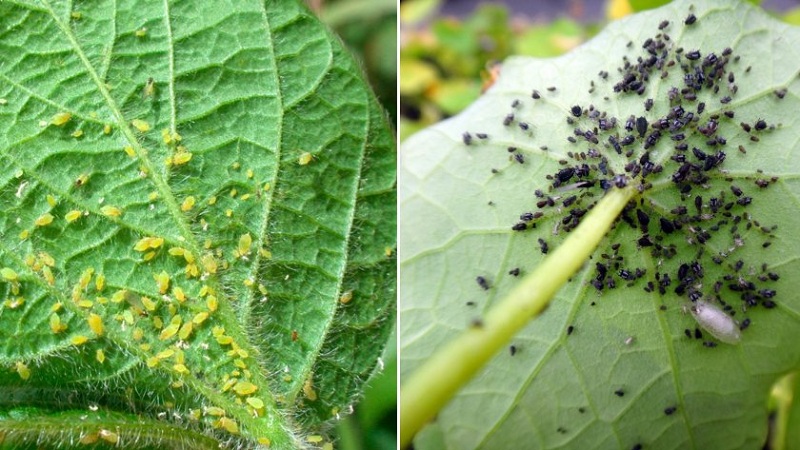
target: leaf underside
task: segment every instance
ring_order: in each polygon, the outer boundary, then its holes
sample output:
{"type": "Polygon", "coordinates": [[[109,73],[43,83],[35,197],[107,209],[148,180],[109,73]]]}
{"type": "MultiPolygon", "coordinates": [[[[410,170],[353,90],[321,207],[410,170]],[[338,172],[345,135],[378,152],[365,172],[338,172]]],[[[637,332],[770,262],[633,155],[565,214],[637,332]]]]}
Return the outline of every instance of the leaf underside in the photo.
{"type": "Polygon", "coordinates": [[[0,411],[0,440],[9,444],[38,441],[69,448],[98,430],[114,430],[125,447],[192,448],[267,443],[281,449],[317,443],[305,436],[325,430],[327,422],[347,412],[373,371],[394,322],[395,154],[391,132],[358,67],[334,36],[302,4],[290,0],[275,2],[109,2],[17,1],[0,3],[0,268],[0,411]],[[93,420],[76,426],[81,411],[93,420]]]}
{"type": "Polygon", "coordinates": [[[523,276],[545,257],[540,240],[556,248],[573,221],[569,211],[590,207],[602,194],[601,179],[613,184],[613,175],[601,175],[600,162],[605,157],[609,169],[631,183],[646,185],[583,269],[557,294],[549,308],[509,343],[514,349],[497,355],[415,439],[415,448],[649,448],[761,448],[766,438],[768,424],[765,398],[773,381],[800,362],[797,345],[800,301],[793,293],[800,289],[796,210],[800,199],[797,114],[800,101],[798,50],[800,31],[772,20],[753,6],[731,1],[678,2],[613,23],[596,38],[567,55],[554,59],[513,58],[504,62],[499,81],[468,110],[405,141],[400,154],[400,335],[403,378],[515,286],[514,268],[523,276]],[[718,305],[726,301],[739,325],[750,319],[739,344],[722,343],[683,309],[696,294],[718,305]],[[663,44],[655,53],[666,65],[651,73],[641,92],[613,89],[629,71],[623,57],[634,67],[651,56],[645,48],[648,37],[663,44]],[[686,74],[701,66],[710,53],[727,60],[715,94],[711,86],[696,90],[697,100],[685,99],[686,74]],[[664,130],[653,146],[644,147],[659,118],[666,118],[678,104],[700,120],[664,130]],[[581,180],[563,169],[589,165],[593,188],[567,187],[581,180]],[[633,160],[640,170],[648,160],[663,169],[642,179],[623,168],[633,160]],[[635,140],[618,155],[608,137],[632,134],[635,140]],[[673,181],[683,164],[670,158],[683,152],[690,165],[688,180],[673,181]],[[644,135],[624,127],[629,116],[646,118],[644,135]],[[708,168],[692,148],[717,158],[721,150],[726,158],[708,168]],[[618,119],[608,131],[599,127],[599,119],[618,119]],[[667,233],[662,218],[682,228],[667,233]],[[717,114],[718,128],[711,133],[707,124],[717,114]],[[642,226],[636,209],[648,216],[650,224],[642,226]],[[682,48],[682,62],[666,66],[682,48]],[[685,58],[694,49],[702,53],[698,61],[685,58]],[[689,210],[684,216],[671,211],[681,205],[689,210]],[[683,24],[691,13],[698,19],[692,25],[683,24]],[[738,198],[731,189],[732,184],[745,192],[738,198]],[[757,120],[764,119],[767,128],[756,130],[757,120]],[[541,219],[520,216],[541,211],[541,219]],[[672,283],[659,289],[666,273],[672,283]],[[721,135],[726,143],[706,141],[721,135]],[[695,261],[702,269],[702,276],[693,271],[695,261]],[[593,129],[598,142],[584,134],[593,129]],[[689,150],[675,150],[684,141],[689,150]],[[562,204],[573,194],[574,204],[562,204]],[[751,124],[749,133],[739,123],[751,124]]]}

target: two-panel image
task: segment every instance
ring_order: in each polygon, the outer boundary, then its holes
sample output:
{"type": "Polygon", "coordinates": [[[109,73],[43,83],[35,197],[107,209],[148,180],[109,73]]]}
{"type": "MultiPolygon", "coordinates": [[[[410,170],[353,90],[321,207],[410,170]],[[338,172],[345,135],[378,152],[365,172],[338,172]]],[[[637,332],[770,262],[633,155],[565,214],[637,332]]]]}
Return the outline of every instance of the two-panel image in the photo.
{"type": "Polygon", "coordinates": [[[251,0],[226,2],[173,0],[0,0],[0,386],[0,449],[545,450],[800,449],[800,403],[793,402],[800,387],[800,242],[800,128],[800,4],[792,0],[398,0],[251,0]]]}

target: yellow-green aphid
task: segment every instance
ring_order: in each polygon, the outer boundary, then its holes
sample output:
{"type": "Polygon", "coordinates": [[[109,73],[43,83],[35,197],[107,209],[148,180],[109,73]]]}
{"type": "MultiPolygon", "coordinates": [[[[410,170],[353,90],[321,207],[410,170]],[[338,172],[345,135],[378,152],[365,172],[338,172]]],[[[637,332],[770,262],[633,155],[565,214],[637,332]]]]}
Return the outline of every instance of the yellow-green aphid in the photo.
{"type": "Polygon", "coordinates": [[[177,166],[185,164],[189,162],[192,158],[192,153],[185,150],[185,147],[181,146],[178,146],[178,150],[175,154],[172,159],[172,163],[177,166]]]}
{"type": "Polygon", "coordinates": [[[19,361],[15,363],[15,368],[18,374],[22,380],[28,380],[31,374],[29,367],[26,364],[21,361],[19,361]]]}
{"type": "Polygon", "coordinates": [[[183,212],[187,212],[191,210],[194,206],[196,202],[196,200],[194,196],[189,196],[182,202],[181,209],[183,212]]]}
{"type": "Polygon", "coordinates": [[[151,127],[149,123],[143,120],[139,119],[134,119],[131,121],[131,125],[138,130],[138,131],[143,133],[148,131],[152,128],[151,127]]]}
{"type": "Polygon", "coordinates": [[[77,210],[72,210],[65,214],[65,219],[68,223],[72,223],[80,218],[82,214],[81,211],[77,210]]]}
{"type": "Polygon", "coordinates": [[[35,220],[34,224],[39,227],[43,227],[48,225],[52,223],[54,218],[50,213],[45,213],[39,217],[35,220]]]}
{"type": "Polygon", "coordinates": [[[250,234],[246,233],[239,238],[238,247],[235,253],[235,257],[242,257],[249,254],[252,243],[252,238],[250,234]]]}
{"type": "Polygon", "coordinates": [[[111,133],[112,129],[111,125],[109,124],[105,124],[103,129],[103,133],[107,135],[111,133]]]}
{"type": "Polygon", "coordinates": [[[170,276],[164,270],[162,272],[154,276],[156,282],[159,290],[159,294],[164,294],[169,290],[170,276]]]}
{"type": "Polygon", "coordinates": [[[167,359],[175,355],[175,350],[170,348],[159,352],[156,356],[158,359],[162,360],[167,359]]]}
{"type": "Polygon", "coordinates": [[[306,441],[313,444],[315,443],[319,443],[323,441],[323,437],[320,435],[309,435],[311,436],[307,436],[306,441]]]}
{"type": "Polygon", "coordinates": [[[239,381],[233,388],[237,395],[242,396],[246,396],[255,393],[259,388],[255,385],[247,381],[239,381]]]}
{"type": "Polygon", "coordinates": [[[91,330],[98,336],[102,336],[104,333],[104,327],[102,317],[95,313],[91,313],[88,318],[87,321],[91,330]]]}
{"type": "Polygon", "coordinates": [[[193,318],[192,321],[195,325],[199,325],[203,323],[208,317],[209,313],[204,311],[204,312],[197,313],[193,318]]]}
{"type": "Polygon", "coordinates": [[[51,330],[55,335],[61,332],[66,330],[67,327],[66,324],[62,323],[60,316],[56,313],[52,313],[49,319],[49,323],[51,330]]]}
{"type": "Polygon", "coordinates": [[[79,280],[80,285],[82,290],[86,290],[86,289],[91,281],[91,279],[94,273],[94,268],[89,268],[85,269],[81,276],[79,280]]]}
{"type": "Polygon", "coordinates": [[[44,266],[42,269],[42,274],[47,284],[52,286],[55,284],[55,280],[54,275],[52,271],[49,266],[44,266]]]}
{"type": "Polygon", "coordinates": [[[72,19],[76,20],[80,20],[82,18],[82,14],[81,12],[73,11],[70,15],[72,19]]]}
{"type": "Polygon", "coordinates": [[[180,329],[182,318],[180,315],[172,316],[172,318],[169,325],[162,330],[159,337],[160,340],[165,340],[170,338],[176,335],[180,329]]]}
{"type": "Polygon", "coordinates": [[[264,402],[260,398],[256,397],[249,397],[246,399],[246,403],[252,407],[257,410],[263,409],[265,405],[264,402]]]}
{"type": "Polygon", "coordinates": [[[4,280],[10,281],[14,281],[18,280],[18,275],[14,270],[10,268],[5,267],[1,269],[0,270],[0,277],[1,275],[4,280]]]}
{"type": "Polygon", "coordinates": [[[254,171],[251,169],[247,169],[246,174],[247,178],[252,179],[254,176],[254,171]]]}
{"type": "Polygon", "coordinates": [[[213,425],[217,428],[224,429],[232,434],[238,434],[239,432],[238,424],[232,419],[225,417],[220,417],[213,425]]]}
{"type": "Polygon", "coordinates": [[[57,202],[54,196],[48,194],[46,197],[47,202],[50,207],[54,207],[56,206],[57,202]]]}
{"type": "Polygon", "coordinates": [[[52,117],[50,123],[56,126],[62,126],[71,120],[72,115],[68,112],[59,112],[52,117]]]}
{"type": "Polygon", "coordinates": [[[122,215],[122,211],[117,207],[108,205],[106,206],[105,206],[100,209],[101,213],[108,217],[119,217],[122,215]]]}
{"type": "Polygon", "coordinates": [[[298,160],[299,165],[303,166],[308,164],[312,161],[313,157],[311,153],[307,152],[303,152],[299,157],[298,160]]]}
{"type": "Polygon", "coordinates": [[[303,388],[304,396],[309,400],[314,402],[317,398],[317,394],[313,388],[313,383],[310,377],[304,383],[303,388]]]}
{"type": "Polygon", "coordinates": [[[184,340],[184,341],[188,339],[192,332],[193,328],[193,323],[192,321],[188,321],[183,324],[179,330],[178,335],[179,339],[184,340]]]}
{"type": "Polygon", "coordinates": [[[106,359],[104,351],[101,349],[97,349],[96,352],[96,360],[102,364],[105,360],[106,359]]]}
{"type": "Polygon", "coordinates": [[[119,435],[116,433],[109,430],[103,429],[101,429],[99,433],[100,438],[110,443],[115,445],[118,443],[119,439],[119,435]]]}
{"type": "Polygon", "coordinates": [[[136,153],[134,148],[131,146],[125,146],[124,149],[125,154],[131,158],[135,158],[136,157],[136,153]]]}
{"type": "Polygon", "coordinates": [[[178,373],[181,374],[189,374],[190,372],[187,367],[183,364],[182,363],[178,363],[173,365],[173,370],[178,373]]]}
{"type": "Polygon", "coordinates": [[[76,335],[71,338],[71,342],[73,345],[78,346],[88,342],[89,338],[83,335],[76,335]]]}
{"type": "Polygon", "coordinates": [[[100,292],[104,289],[105,285],[105,276],[102,274],[98,274],[96,278],[95,279],[95,287],[98,292],[100,292]]]}
{"type": "Polygon", "coordinates": [[[213,295],[209,295],[206,300],[207,306],[209,310],[209,311],[213,312],[217,310],[218,306],[218,304],[217,297],[213,295]]]}
{"type": "Polygon", "coordinates": [[[206,254],[201,257],[201,262],[205,271],[210,274],[214,274],[217,272],[218,266],[216,261],[212,254],[206,254]]]}
{"type": "Polygon", "coordinates": [[[76,179],[75,183],[74,183],[77,188],[81,187],[88,183],[89,179],[89,175],[87,174],[80,174],[76,179]]]}
{"type": "Polygon", "coordinates": [[[180,304],[186,301],[186,297],[185,293],[182,288],[174,286],[173,289],[173,294],[180,304]]]}
{"type": "Polygon", "coordinates": [[[135,36],[139,38],[142,38],[146,36],[147,34],[147,28],[145,27],[143,27],[135,31],[135,36]]]}
{"type": "Polygon", "coordinates": [[[84,435],[80,438],[79,443],[87,445],[96,443],[98,441],[99,437],[98,433],[90,433],[85,435],[84,435]]]}
{"type": "Polygon", "coordinates": [[[155,310],[157,306],[156,302],[152,300],[148,297],[141,297],[140,299],[141,303],[144,307],[146,310],[151,312],[155,310]]]}
{"type": "Polygon", "coordinates": [[[77,129],[79,130],[75,130],[72,134],[71,132],[71,136],[75,138],[79,138],[83,136],[83,130],[77,129]]]}
{"type": "Polygon", "coordinates": [[[142,96],[143,98],[152,97],[155,93],[156,89],[156,85],[153,78],[149,77],[143,89],[142,96]]]}

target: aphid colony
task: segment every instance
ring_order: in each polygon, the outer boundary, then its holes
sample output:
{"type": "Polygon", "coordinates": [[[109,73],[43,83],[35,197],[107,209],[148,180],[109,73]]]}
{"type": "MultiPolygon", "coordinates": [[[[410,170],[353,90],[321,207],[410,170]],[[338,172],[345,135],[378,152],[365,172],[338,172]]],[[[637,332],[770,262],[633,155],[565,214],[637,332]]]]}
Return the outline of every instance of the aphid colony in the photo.
{"type": "MultiPolygon", "coordinates": [[[[662,303],[680,304],[675,297],[688,299],[690,312],[700,327],[722,342],[735,344],[752,321],[748,317],[737,323],[733,318],[756,307],[775,308],[776,291],[768,286],[780,277],[760,261],[729,261],[745,243],[745,237],[767,249],[777,227],[761,224],[747,211],[754,198],[747,195],[746,183],[761,191],[779,180],[761,173],[750,178],[739,176],[735,182],[722,167],[729,156],[728,139],[749,140],[751,146],[777,127],[758,117],[741,118],[736,110],[737,76],[745,76],[750,70],[737,70],[739,59],[730,47],[712,51],[681,47],[666,34],[670,23],[664,20],[654,37],[646,39],[632,57],[623,56],[615,81],[609,72],[601,71],[597,80],[590,83],[589,95],[604,86],[621,96],[641,98],[641,108],[615,118],[591,103],[568,106],[564,117],[572,132],[560,145],[540,145],[542,152],[564,145],[569,159],[559,160],[559,169],[546,176],[547,191],[537,188],[535,208],[522,213],[511,229],[517,232],[546,228],[538,239],[540,253],[547,253],[551,245],[543,237],[572,232],[606,190],[633,186],[639,193],[626,207],[615,225],[627,226],[639,235],[633,243],[615,242],[592,263],[595,273],[590,282],[596,291],[603,292],[620,287],[640,286],[646,293],[660,296],[662,303]],[[655,206],[646,196],[653,184],[669,184],[676,194],[676,204],[655,206]],[[619,249],[623,246],[626,253],[632,253],[630,246],[648,254],[657,262],[655,274],[644,267],[628,266],[619,249]],[[717,279],[708,279],[705,268],[712,264],[719,267],[710,272],[723,274],[717,279]],[[654,89],[649,86],[653,80],[659,80],[654,89]]],[[[523,141],[538,137],[527,132],[537,124],[524,120],[524,108],[536,108],[537,102],[545,101],[548,94],[533,88],[529,99],[512,101],[512,110],[502,118],[502,125],[513,135],[523,131],[523,141]]],[[[486,133],[464,132],[461,139],[466,146],[476,146],[491,139],[486,133]]],[[[482,290],[491,289],[491,280],[479,275],[475,280],[482,290]]],[[[519,147],[506,148],[515,161],[523,162],[519,147]]],[[[775,90],[773,102],[782,100],[788,91],[784,88],[775,90]]],[[[691,13],[684,21],[685,26],[697,26],[698,18],[691,13]]],[[[744,145],[738,145],[737,158],[748,154],[744,145]]],[[[705,347],[714,347],[716,343],[705,340],[705,347]]]]}

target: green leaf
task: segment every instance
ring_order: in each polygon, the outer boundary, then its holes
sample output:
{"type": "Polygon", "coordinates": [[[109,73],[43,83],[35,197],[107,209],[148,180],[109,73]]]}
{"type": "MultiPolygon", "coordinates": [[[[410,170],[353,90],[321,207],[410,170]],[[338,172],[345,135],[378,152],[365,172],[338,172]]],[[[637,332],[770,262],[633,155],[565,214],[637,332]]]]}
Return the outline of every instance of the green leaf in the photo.
{"type": "Polygon", "coordinates": [[[32,406],[39,410],[36,420],[60,430],[56,435],[10,420],[0,420],[0,435],[70,447],[89,429],[69,414],[101,412],[97,425],[108,428],[120,421],[119,445],[191,448],[236,442],[246,448],[269,442],[276,448],[293,448],[330,427],[329,422],[348,412],[374,371],[394,323],[394,147],[392,134],[358,67],[336,38],[298,1],[238,2],[233,6],[207,2],[99,2],[90,8],[69,2],[7,2],[0,4],[0,196],[0,343],[1,411],[32,406]],[[163,442],[153,430],[156,422],[165,428],[163,442]],[[215,444],[190,444],[192,439],[212,439],[215,444]]]}
{"type": "MultiPolygon", "coordinates": [[[[603,195],[598,159],[579,156],[593,148],[608,159],[608,167],[620,175],[630,160],[642,165],[644,139],[624,128],[628,116],[645,117],[651,125],[678,104],[701,119],[686,126],[687,161],[700,163],[690,148],[727,153],[724,163],[707,171],[708,181],[684,184],[693,190],[682,195],[672,177],[681,165],[670,159],[680,141],[669,138],[679,132],[666,130],[648,154],[652,162],[663,166],[623,215],[633,224],[620,219],[585,266],[558,292],[546,312],[521,330],[434,419],[415,439],[415,448],[634,448],[754,448],[764,443],[768,428],[766,397],[773,382],[800,362],[797,345],[800,302],[792,293],[800,288],[794,211],[800,197],[797,126],[799,30],[773,20],[752,5],[732,1],[678,2],[613,23],[593,40],[558,59],[511,58],[504,63],[500,78],[488,92],[462,114],[407,139],[401,149],[400,176],[400,313],[401,379],[407,379],[451,339],[472,328],[519,283],[509,272],[518,267],[522,278],[546,258],[537,239],[543,239],[552,251],[565,239],[564,218],[575,205],[586,210],[603,195]],[[669,34],[668,59],[674,59],[678,47],[721,57],[726,46],[733,48],[716,95],[709,87],[700,90],[697,101],[683,99],[684,73],[681,64],[652,72],[643,94],[614,92],[625,58],[633,64],[650,56],[641,45],[661,32],[669,34]],[[703,339],[687,338],[683,331],[701,327],[691,315],[681,312],[689,302],[686,290],[733,306],[736,320],[751,319],[739,345],[720,342],[705,331],[703,339]],[[553,189],[552,174],[584,163],[592,165],[593,188],[553,189]],[[589,106],[619,120],[611,131],[598,130],[597,145],[573,132],[598,127],[598,117],[590,118],[589,106]],[[705,272],[677,293],[679,266],[697,261],[705,272]],[[597,263],[607,264],[617,288],[599,291],[590,283],[598,277],[597,263]],[[711,146],[697,128],[706,127],[712,115],[719,115],[716,136],[724,136],[727,144],[711,146]],[[617,155],[607,137],[636,135],[631,156],[617,155]],[[637,244],[644,234],[637,222],[636,208],[649,214],[652,247],[637,244]],[[745,307],[738,280],[755,283],[756,306],[745,307]],[[524,232],[511,231],[524,212],[545,212],[524,232]],[[681,229],[668,235],[660,229],[659,219],[681,220],[681,229]],[[555,198],[553,207],[537,208],[536,188],[555,198]],[[645,269],[646,273],[632,282],[624,280],[619,270],[645,269]],[[730,185],[741,187],[753,203],[741,206],[730,185]],[[662,295],[657,288],[665,273],[673,280],[662,295]],[[670,211],[680,205],[688,207],[685,220],[670,211]],[[759,118],[771,126],[762,131],[751,127],[759,118]],[[570,207],[561,203],[570,195],[582,196],[570,207]],[[686,27],[683,22],[692,11],[698,22],[686,27]],[[676,86],[679,97],[670,105],[669,89],[676,86]],[[485,277],[490,288],[484,291],[475,278],[485,277]],[[582,107],[580,119],[570,113],[574,104],[582,107]],[[764,289],[776,290],[774,299],[757,292],[764,289]],[[650,112],[643,105],[648,97],[655,101],[650,112]],[[695,209],[694,198],[701,195],[701,213],[695,209]],[[711,197],[725,200],[712,210],[711,197]],[[736,89],[729,85],[728,73],[734,73],[736,89]],[[464,132],[470,132],[471,145],[464,145],[464,132]],[[663,31],[657,28],[663,20],[671,21],[663,31]],[[605,258],[622,257],[618,266],[605,258]],[[768,278],[769,271],[779,275],[777,282],[768,278]],[[700,101],[705,103],[704,113],[696,112],[700,101]],[[739,122],[752,124],[746,133],[739,122]],[[535,88],[541,99],[530,98],[535,88]],[[507,127],[502,121],[514,113],[507,127]],[[719,295],[713,286],[722,281],[719,295]],[[607,70],[607,81],[597,74],[607,70]],[[524,155],[522,165],[513,155],[524,155]]],[[[701,65],[683,57],[682,64],[701,65]]]]}

